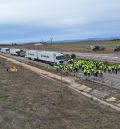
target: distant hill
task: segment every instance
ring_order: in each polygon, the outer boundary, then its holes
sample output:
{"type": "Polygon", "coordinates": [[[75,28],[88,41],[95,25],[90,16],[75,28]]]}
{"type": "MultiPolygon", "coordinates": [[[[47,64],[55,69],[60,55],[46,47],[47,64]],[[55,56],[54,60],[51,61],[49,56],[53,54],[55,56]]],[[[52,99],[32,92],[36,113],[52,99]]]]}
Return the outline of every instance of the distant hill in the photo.
{"type": "Polygon", "coordinates": [[[63,40],[55,41],[55,40],[51,42],[52,41],[47,41],[35,42],[31,42],[19,43],[15,43],[9,44],[11,43],[7,43],[3,44],[5,43],[0,44],[1,45],[33,45],[37,44],[44,45],[49,44],[62,43],[77,43],[90,42],[95,42],[108,41],[120,41],[120,37],[112,37],[114,38],[110,37],[112,38],[91,38],[85,39],[79,40],[81,39],[69,40],[63,40]]]}

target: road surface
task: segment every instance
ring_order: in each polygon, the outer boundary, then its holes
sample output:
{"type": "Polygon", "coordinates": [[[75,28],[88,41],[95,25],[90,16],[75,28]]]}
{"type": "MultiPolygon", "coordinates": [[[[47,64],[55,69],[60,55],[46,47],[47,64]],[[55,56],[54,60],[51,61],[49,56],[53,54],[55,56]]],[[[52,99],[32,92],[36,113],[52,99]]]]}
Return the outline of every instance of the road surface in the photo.
{"type": "Polygon", "coordinates": [[[99,60],[111,62],[120,63],[120,55],[116,54],[103,54],[89,53],[78,53],[74,52],[76,53],[72,52],[64,52],[62,53],[68,54],[72,54],[72,53],[76,54],[77,57],[82,58],[90,59],[99,60]]]}

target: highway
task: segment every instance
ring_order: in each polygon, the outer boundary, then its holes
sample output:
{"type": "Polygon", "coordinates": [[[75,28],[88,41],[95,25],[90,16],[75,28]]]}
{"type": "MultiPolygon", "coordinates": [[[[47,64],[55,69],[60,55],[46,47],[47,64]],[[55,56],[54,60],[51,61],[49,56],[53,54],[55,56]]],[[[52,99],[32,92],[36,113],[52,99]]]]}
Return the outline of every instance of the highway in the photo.
{"type": "Polygon", "coordinates": [[[117,63],[120,63],[120,55],[116,54],[103,54],[89,53],[80,53],[76,52],[78,53],[74,52],[76,53],[72,52],[64,52],[62,53],[69,54],[73,54],[71,53],[77,54],[75,55],[79,58],[92,59],[97,60],[101,61],[99,60],[104,61],[105,61],[117,63]]]}

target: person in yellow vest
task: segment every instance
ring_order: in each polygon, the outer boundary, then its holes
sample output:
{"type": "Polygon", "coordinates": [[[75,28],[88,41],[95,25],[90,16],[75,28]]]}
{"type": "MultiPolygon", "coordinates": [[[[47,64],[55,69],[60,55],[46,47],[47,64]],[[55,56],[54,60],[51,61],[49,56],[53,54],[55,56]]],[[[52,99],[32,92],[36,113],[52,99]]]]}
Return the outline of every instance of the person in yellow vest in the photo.
{"type": "Polygon", "coordinates": [[[83,73],[84,71],[84,76],[87,76],[87,71],[84,67],[83,73]]]}
{"type": "Polygon", "coordinates": [[[91,73],[89,68],[87,71],[88,78],[89,76],[90,78],[90,73],[91,73]]]}

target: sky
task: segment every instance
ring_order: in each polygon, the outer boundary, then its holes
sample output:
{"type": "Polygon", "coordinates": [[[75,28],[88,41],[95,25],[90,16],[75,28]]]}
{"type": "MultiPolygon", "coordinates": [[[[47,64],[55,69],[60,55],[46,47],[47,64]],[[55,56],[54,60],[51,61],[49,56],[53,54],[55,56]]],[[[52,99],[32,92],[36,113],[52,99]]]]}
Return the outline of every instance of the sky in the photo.
{"type": "Polygon", "coordinates": [[[56,41],[63,40],[69,40],[95,38],[103,38],[116,37],[120,37],[120,0],[0,0],[0,43],[10,43],[15,42],[19,43],[30,42],[49,41],[51,37],[52,39],[56,41]]]}

